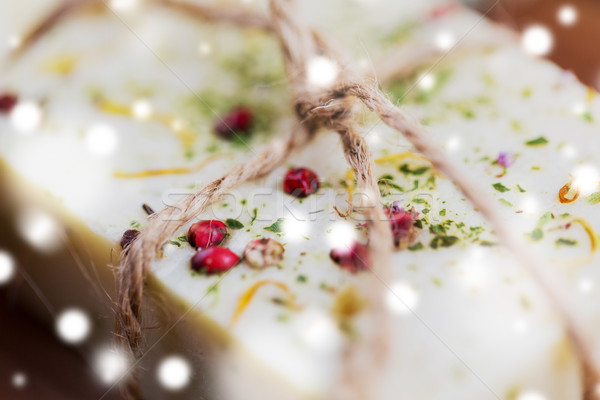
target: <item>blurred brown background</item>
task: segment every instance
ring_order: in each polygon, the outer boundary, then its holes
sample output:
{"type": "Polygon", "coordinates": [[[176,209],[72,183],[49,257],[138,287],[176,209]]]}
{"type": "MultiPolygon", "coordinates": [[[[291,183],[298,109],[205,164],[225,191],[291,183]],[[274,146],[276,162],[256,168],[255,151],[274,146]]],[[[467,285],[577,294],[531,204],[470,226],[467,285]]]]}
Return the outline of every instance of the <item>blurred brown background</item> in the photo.
{"type": "MultiPolygon", "coordinates": [[[[92,376],[91,368],[75,349],[60,342],[52,331],[23,312],[19,304],[19,290],[25,290],[27,284],[22,280],[17,280],[8,287],[0,289],[0,398],[9,400],[16,399],[99,399],[105,391],[92,376]],[[26,381],[21,387],[15,387],[15,379],[19,380],[17,373],[23,373],[26,381]]],[[[488,12],[489,17],[520,31],[533,24],[543,24],[553,32],[555,42],[553,51],[547,56],[565,68],[571,70],[587,85],[600,88],[600,52],[595,47],[595,40],[600,38],[600,0],[500,0],[485,0],[473,5],[483,13],[488,12]],[[558,16],[560,9],[567,5],[573,6],[577,11],[577,20],[571,25],[560,24],[558,16]]],[[[114,392],[105,399],[118,397],[114,392]]]]}
{"type": "Polygon", "coordinates": [[[542,24],[552,31],[555,40],[553,51],[547,56],[564,68],[573,71],[581,81],[590,86],[600,88],[600,53],[595,46],[600,36],[600,0],[501,0],[494,6],[496,0],[480,1],[475,7],[483,13],[492,8],[488,16],[493,19],[511,27],[519,32],[533,24],[542,24]],[[558,15],[561,8],[567,6],[573,6],[577,11],[577,19],[571,26],[560,23],[558,15]]]}

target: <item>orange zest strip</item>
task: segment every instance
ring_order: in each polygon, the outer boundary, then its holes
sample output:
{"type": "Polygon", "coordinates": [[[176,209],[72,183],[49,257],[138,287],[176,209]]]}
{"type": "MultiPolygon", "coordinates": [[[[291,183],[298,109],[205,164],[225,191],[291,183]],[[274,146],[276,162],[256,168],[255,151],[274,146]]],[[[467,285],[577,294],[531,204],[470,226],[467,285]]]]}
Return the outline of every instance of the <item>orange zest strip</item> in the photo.
{"type": "Polygon", "coordinates": [[[72,55],[64,55],[58,55],[53,58],[48,60],[44,63],[44,67],[45,71],[62,75],[67,75],[72,72],[72,71],[77,64],[77,58],[72,55]]]}
{"type": "Polygon", "coordinates": [[[264,286],[271,285],[275,286],[279,288],[286,293],[288,304],[294,304],[295,298],[288,287],[288,286],[283,283],[277,281],[269,280],[261,280],[254,284],[242,294],[238,300],[238,305],[235,311],[231,320],[230,325],[234,325],[239,319],[250,303],[256,294],[258,290],[264,286]]]}
{"type": "Polygon", "coordinates": [[[353,198],[353,194],[355,187],[355,174],[352,169],[348,169],[345,174],[345,178],[344,180],[346,185],[347,191],[347,202],[348,206],[345,212],[341,212],[335,205],[333,209],[337,212],[340,217],[344,218],[348,216],[352,213],[353,208],[352,204],[353,198]]]}
{"type": "Polygon", "coordinates": [[[569,181],[569,182],[559,189],[558,196],[560,202],[564,204],[567,203],[571,203],[575,201],[579,197],[580,191],[578,187],[573,187],[573,181],[569,181]]]}
{"type": "MultiPolygon", "coordinates": [[[[346,217],[351,214],[353,210],[352,203],[353,197],[353,193],[355,189],[355,182],[356,178],[353,170],[349,168],[346,172],[344,180],[347,188],[348,193],[347,200],[348,206],[345,212],[341,212],[334,206],[335,211],[337,212],[340,217],[346,217]]],[[[382,164],[392,162],[409,158],[421,160],[429,162],[426,158],[418,154],[411,152],[404,152],[400,153],[388,155],[375,159],[375,164],[382,164]]]]}
{"type": "Polygon", "coordinates": [[[572,220],[573,223],[577,223],[581,225],[584,229],[588,235],[590,240],[591,252],[593,253],[597,250],[598,246],[598,238],[592,227],[584,220],[579,218],[576,218],[572,220]]]}
{"type": "Polygon", "coordinates": [[[200,171],[208,164],[216,159],[231,155],[231,153],[218,153],[220,154],[215,154],[208,157],[195,166],[191,167],[180,167],[160,169],[155,169],[136,172],[125,172],[117,171],[113,173],[113,177],[122,179],[141,178],[145,178],[166,175],[175,175],[188,174],[200,171]]]}
{"type": "Polygon", "coordinates": [[[389,155],[384,156],[377,159],[375,161],[376,164],[391,162],[409,158],[412,159],[418,159],[423,160],[429,162],[426,158],[418,154],[411,152],[402,152],[404,153],[400,153],[389,155]]]}
{"type": "MultiPolygon", "coordinates": [[[[178,138],[187,149],[196,139],[196,135],[190,130],[185,128],[183,124],[178,123],[176,118],[169,115],[153,112],[148,118],[148,120],[154,121],[162,124],[168,127],[178,138]]],[[[102,99],[98,103],[99,108],[106,113],[129,117],[135,117],[130,106],[118,104],[107,100],[102,99]]]]}
{"type": "Polygon", "coordinates": [[[588,86],[587,89],[587,99],[586,97],[587,102],[592,102],[597,95],[597,94],[596,90],[593,88],[588,86]]]}
{"type": "Polygon", "coordinates": [[[131,108],[127,106],[120,105],[115,103],[104,100],[100,100],[98,104],[100,109],[101,110],[107,113],[125,116],[132,116],[131,108]]]}

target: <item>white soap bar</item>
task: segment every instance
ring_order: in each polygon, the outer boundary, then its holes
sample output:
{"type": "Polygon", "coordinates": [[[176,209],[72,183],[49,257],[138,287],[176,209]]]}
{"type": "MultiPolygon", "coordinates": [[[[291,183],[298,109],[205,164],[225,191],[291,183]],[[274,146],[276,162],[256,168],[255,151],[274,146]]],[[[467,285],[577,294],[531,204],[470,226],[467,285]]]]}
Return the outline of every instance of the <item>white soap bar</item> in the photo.
{"type": "MultiPolygon", "coordinates": [[[[3,216],[8,225],[41,204],[22,202],[36,192],[45,192],[60,223],[70,227],[70,236],[79,252],[90,250],[106,286],[111,278],[105,263],[115,262],[124,230],[145,227],[144,203],[158,211],[216,178],[294,126],[294,117],[277,42],[264,33],[196,22],[175,12],[144,4],[140,9],[111,13],[81,14],[56,28],[0,77],[0,87],[7,87],[40,107],[41,120],[28,130],[33,118],[0,117],[0,155],[3,160],[3,192],[15,192],[14,211],[3,216]],[[224,141],[213,133],[214,120],[239,103],[254,108],[257,119],[253,134],[241,143],[224,141]],[[174,168],[188,168],[190,173],[172,174],[174,168]],[[210,158],[201,170],[195,167],[210,158]]],[[[198,219],[237,220],[244,228],[232,230],[224,245],[240,256],[248,242],[258,237],[274,238],[286,246],[281,265],[257,271],[243,261],[224,276],[192,273],[189,262],[195,251],[185,240],[189,223],[164,247],[164,256],[154,262],[147,288],[167,311],[154,314],[162,329],[149,333],[149,346],[164,332],[171,332],[147,357],[144,389],[148,399],[165,396],[154,375],[160,359],[176,350],[191,361],[194,379],[179,395],[185,398],[206,393],[211,398],[239,399],[260,398],[327,398],[340,372],[344,335],[361,332],[367,320],[362,313],[351,317],[340,312],[355,295],[361,274],[352,274],[332,262],[328,253],[346,237],[366,238],[355,215],[342,220],[332,207],[345,207],[344,177],[348,168],[336,134],[324,132],[264,179],[244,184],[198,219]],[[320,176],[321,190],[301,202],[282,192],[282,179],[290,167],[308,166],[320,176]],[[243,294],[263,282],[242,314],[236,314],[243,294]],[[294,307],[285,304],[284,284],[294,296],[294,307]],[[281,232],[267,228],[283,217],[281,232]]],[[[428,162],[415,156],[377,163],[384,203],[395,201],[418,210],[421,227],[413,247],[393,254],[393,280],[383,285],[393,317],[391,350],[374,399],[518,399],[529,392],[547,400],[577,398],[580,389],[577,367],[558,317],[532,279],[501,246],[482,217],[450,182],[435,172],[428,162]]],[[[384,83],[386,92],[427,125],[431,135],[496,200],[515,229],[562,282],[590,332],[599,328],[595,233],[600,227],[598,208],[598,102],[594,94],[557,66],[526,54],[515,41],[497,49],[457,53],[402,80],[384,83]],[[560,204],[557,193],[574,175],[583,189],[577,202],[560,204]],[[514,160],[504,169],[497,161],[501,154],[514,160]]],[[[502,32],[466,9],[455,8],[440,17],[432,17],[443,1],[333,1],[325,7],[313,0],[302,2],[302,14],[349,49],[360,63],[379,60],[410,39],[447,47],[464,36],[493,37],[502,32]]],[[[363,133],[376,158],[413,151],[400,134],[367,117],[363,133]]],[[[49,300],[63,307],[64,285],[43,285],[49,300]]],[[[28,266],[35,280],[48,280],[47,269],[28,266]]],[[[79,270],[57,269],[66,282],[79,270]]],[[[1,15],[3,25],[11,16],[1,15]]]]}

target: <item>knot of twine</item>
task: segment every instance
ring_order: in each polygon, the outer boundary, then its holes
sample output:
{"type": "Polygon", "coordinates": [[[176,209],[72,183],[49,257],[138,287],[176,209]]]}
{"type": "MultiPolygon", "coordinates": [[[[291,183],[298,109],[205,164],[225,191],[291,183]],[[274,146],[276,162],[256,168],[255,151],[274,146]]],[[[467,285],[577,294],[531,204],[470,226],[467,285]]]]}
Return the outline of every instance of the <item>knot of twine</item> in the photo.
{"type": "MultiPolygon", "coordinates": [[[[430,139],[422,126],[399,109],[379,90],[376,83],[361,76],[341,52],[325,38],[302,23],[294,11],[292,0],[270,0],[271,19],[266,21],[258,17],[244,19],[237,13],[214,12],[199,8],[202,18],[238,23],[242,26],[258,26],[275,34],[279,40],[288,76],[294,95],[294,106],[300,124],[286,136],[276,140],[260,153],[234,168],[229,174],[208,184],[196,193],[188,196],[175,208],[166,208],[150,217],[147,226],[130,246],[123,257],[118,271],[115,334],[118,344],[135,359],[140,358],[143,336],[141,323],[144,282],[150,266],[161,246],[173,236],[178,229],[196,217],[238,185],[265,176],[282,164],[293,151],[306,145],[320,129],[339,133],[346,160],[355,172],[358,187],[365,195],[362,206],[367,219],[371,259],[371,273],[361,275],[361,292],[368,302],[374,331],[362,334],[358,340],[349,341],[344,351],[343,368],[339,384],[335,385],[331,398],[345,400],[369,398],[372,386],[384,365],[389,343],[390,319],[384,303],[385,285],[391,275],[392,236],[381,206],[380,194],[374,174],[374,163],[367,145],[360,134],[361,129],[357,121],[360,102],[386,124],[402,133],[433,165],[454,183],[492,225],[499,239],[532,274],[557,310],[565,325],[582,372],[583,400],[600,400],[596,387],[599,376],[591,355],[583,329],[576,323],[566,298],[555,284],[545,274],[543,264],[515,237],[511,228],[501,217],[491,196],[481,189],[430,139]],[[327,57],[340,67],[340,73],[329,88],[314,88],[307,81],[307,64],[316,55],[327,57]]],[[[126,398],[142,399],[134,368],[130,373],[124,392],[126,398]]]]}

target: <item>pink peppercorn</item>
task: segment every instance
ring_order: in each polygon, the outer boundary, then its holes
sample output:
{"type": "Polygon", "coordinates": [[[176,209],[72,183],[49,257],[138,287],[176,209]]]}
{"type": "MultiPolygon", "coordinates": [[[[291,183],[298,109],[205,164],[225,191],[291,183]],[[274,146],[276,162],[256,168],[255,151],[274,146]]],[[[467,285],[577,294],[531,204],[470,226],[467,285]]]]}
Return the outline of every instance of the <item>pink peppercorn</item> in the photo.
{"type": "Polygon", "coordinates": [[[194,271],[201,272],[208,274],[217,274],[225,272],[234,267],[240,260],[238,256],[229,249],[222,247],[210,247],[199,251],[191,258],[191,267],[194,271]]]}
{"type": "Polygon", "coordinates": [[[316,192],[320,186],[317,174],[313,171],[307,168],[296,168],[288,171],[285,177],[283,188],[286,193],[299,198],[304,198],[316,192]]]}
{"type": "Polygon", "coordinates": [[[188,232],[188,241],[194,248],[205,248],[218,245],[224,240],[227,234],[227,228],[223,222],[216,220],[203,220],[191,225],[188,232]]]}

